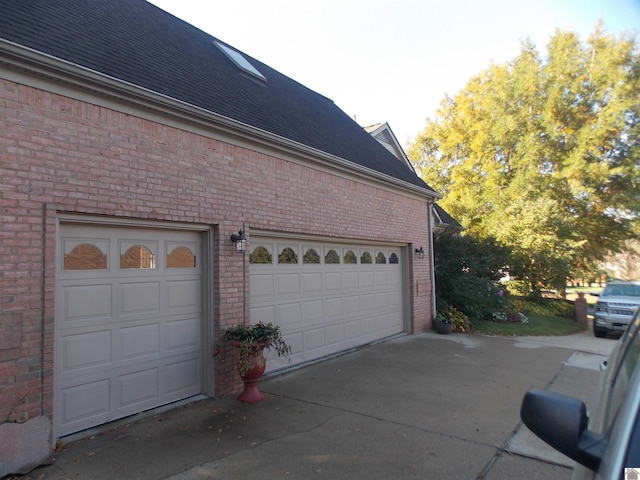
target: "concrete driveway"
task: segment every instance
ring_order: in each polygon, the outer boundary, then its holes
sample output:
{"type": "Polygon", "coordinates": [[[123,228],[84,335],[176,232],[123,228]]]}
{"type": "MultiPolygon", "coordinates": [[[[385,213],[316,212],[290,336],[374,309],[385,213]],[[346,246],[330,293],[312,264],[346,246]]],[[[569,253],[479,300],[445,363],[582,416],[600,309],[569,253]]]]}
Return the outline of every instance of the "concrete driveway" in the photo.
{"type": "Polygon", "coordinates": [[[545,388],[585,399],[589,403],[595,396],[599,377],[598,366],[614,346],[616,339],[595,339],[590,332],[564,337],[489,337],[457,334],[449,335],[426,334],[402,336],[264,380],[262,388],[268,395],[259,405],[244,405],[231,398],[207,399],[138,420],[132,419],[65,446],[51,466],[39,468],[29,476],[34,479],[168,479],[177,480],[216,479],[417,479],[570,479],[573,464],[534,437],[519,421],[519,408],[524,393],[530,388],[545,388]]]}

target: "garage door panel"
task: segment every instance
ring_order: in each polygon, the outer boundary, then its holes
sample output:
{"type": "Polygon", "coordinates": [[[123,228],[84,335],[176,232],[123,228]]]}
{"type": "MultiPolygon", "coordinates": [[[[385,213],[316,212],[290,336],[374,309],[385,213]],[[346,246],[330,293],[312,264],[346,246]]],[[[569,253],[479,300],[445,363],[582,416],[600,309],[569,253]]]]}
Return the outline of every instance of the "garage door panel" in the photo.
{"type": "Polygon", "coordinates": [[[121,345],[121,351],[120,358],[123,360],[132,360],[141,357],[158,354],[160,349],[160,334],[159,327],[156,323],[148,325],[143,325],[121,328],[119,330],[121,345]]]}
{"type": "Polygon", "coordinates": [[[334,345],[345,342],[345,328],[344,324],[340,323],[340,324],[331,325],[327,326],[326,331],[326,339],[328,345],[334,345]]]}
{"type": "MultiPolygon", "coordinates": [[[[350,321],[346,322],[345,327],[345,335],[346,339],[351,340],[357,339],[362,336],[362,332],[360,319],[350,321]]],[[[353,342],[350,343],[353,345],[353,342]]]]}
{"type": "Polygon", "coordinates": [[[200,296],[199,279],[195,279],[191,280],[186,280],[170,281],[166,282],[168,305],[168,309],[180,309],[189,308],[199,310],[201,301],[200,296]]]}
{"type": "Polygon", "coordinates": [[[389,293],[385,292],[381,293],[379,293],[375,294],[375,303],[376,309],[385,309],[389,307],[390,305],[390,297],[389,293]]]}
{"type": "Polygon", "coordinates": [[[295,302],[293,303],[288,303],[277,305],[276,309],[277,311],[277,317],[275,317],[270,321],[275,322],[275,318],[278,318],[278,324],[285,330],[295,327],[299,327],[303,326],[301,302],[295,302]]]}
{"type": "Polygon", "coordinates": [[[377,270],[374,272],[375,278],[375,285],[378,287],[383,286],[381,287],[388,286],[390,282],[390,271],[389,273],[386,269],[384,270],[377,270]]]}
{"type": "Polygon", "coordinates": [[[62,372],[67,373],[72,371],[93,369],[111,364],[111,330],[103,330],[101,331],[92,331],[84,333],[74,334],[64,336],[62,340],[63,345],[62,366],[62,372]]]}
{"type": "Polygon", "coordinates": [[[279,295],[300,294],[300,275],[296,273],[281,273],[276,277],[277,287],[277,291],[279,295]]]}
{"type": "Polygon", "coordinates": [[[179,394],[187,396],[199,393],[199,363],[199,359],[189,358],[187,359],[174,362],[167,365],[165,370],[166,374],[166,388],[168,393],[174,395],[179,394]]]}
{"type": "Polygon", "coordinates": [[[127,409],[134,405],[152,400],[156,400],[160,395],[159,377],[160,373],[160,369],[156,367],[135,372],[120,376],[118,380],[120,393],[119,408],[123,408],[127,409]]]}
{"type": "Polygon", "coordinates": [[[362,288],[373,287],[375,284],[374,276],[374,272],[359,272],[359,287],[362,288]]]}
{"type": "Polygon", "coordinates": [[[84,320],[99,320],[110,318],[112,314],[112,285],[108,284],[97,284],[93,285],[75,285],[64,288],[63,292],[64,324],[75,321],[84,320]]]}
{"type": "MultiPolygon", "coordinates": [[[[304,334],[300,331],[296,332],[287,334],[283,334],[283,338],[287,344],[291,347],[291,352],[290,357],[292,360],[297,357],[301,357],[304,351],[304,334]]],[[[276,356],[273,351],[269,351],[268,358],[275,358],[276,356]]]]}
{"type": "Polygon", "coordinates": [[[397,311],[402,305],[402,292],[400,291],[393,291],[389,293],[389,305],[394,309],[392,310],[397,311]]]}
{"type": "MultiPolygon", "coordinates": [[[[250,308],[250,318],[253,323],[274,323],[276,320],[276,305],[267,305],[269,306],[250,308]]],[[[283,315],[279,318],[283,318],[285,321],[291,317],[287,315],[283,315]]]]}
{"type": "Polygon", "coordinates": [[[344,297],[343,301],[345,314],[357,314],[360,310],[360,303],[361,297],[357,295],[351,295],[353,296],[344,297]]]}
{"type": "Polygon", "coordinates": [[[142,313],[156,312],[160,310],[160,282],[143,282],[139,283],[125,283],[121,284],[121,295],[122,315],[142,313]]]}
{"type": "Polygon", "coordinates": [[[316,300],[307,300],[302,303],[302,309],[303,321],[305,325],[311,325],[315,323],[323,321],[324,317],[323,301],[320,299],[316,300]]]}
{"type": "Polygon", "coordinates": [[[367,317],[363,318],[361,322],[362,330],[363,335],[366,336],[376,332],[378,330],[378,326],[377,315],[372,317],[367,317]]]}
{"type": "Polygon", "coordinates": [[[327,319],[328,318],[337,316],[341,318],[344,314],[343,300],[342,297],[336,297],[332,298],[327,298],[325,301],[325,311],[327,319]]]}
{"type": "Polygon", "coordinates": [[[375,299],[375,295],[372,293],[368,293],[360,295],[360,311],[372,311],[376,309],[375,299]]]}
{"type": "Polygon", "coordinates": [[[57,263],[59,273],[56,286],[56,299],[54,383],[54,435],[61,436],[200,393],[201,389],[202,320],[201,309],[201,267],[196,263],[200,253],[200,234],[196,232],[100,226],[62,224],[60,231],[61,240],[57,263]],[[65,263],[61,257],[74,249],[65,263]],[[93,242],[101,248],[89,246],[93,242]]]}
{"type": "Polygon", "coordinates": [[[62,390],[61,398],[62,406],[62,413],[61,424],[66,425],[74,423],[87,421],[91,424],[100,423],[96,420],[103,420],[108,415],[110,403],[109,401],[110,385],[110,380],[99,380],[76,386],[69,387],[62,390]]]}
{"type": "Polygon", "coordinates": [[[302,274],[301,278],[302,282],[302,293],[318,293],[322,292],[323,285],[322,280],[322,275],[319,271],[315,273],[306,273],[302,274]]]}
{"type": "Polygon", "coordinates": [[[323,276],[324,282],[324,287],[325,291],[337,290],[341,290],[343,288],[342,281],[343,275],[339,272],[327,272],[325,271],[323,276]]]}
{"type": "Polygon", "coordinates": [[[166,343],[168,351],[175,352],[176,350],[195,349],[200,347],[200,318],[188,318],[186,319],[180,319],[167,322],[166,326],[167,332],[167,339],[166,343]]]}
{"type": "MultiPolygon", "coordinates": [[[[359,285],[358,278],[358,271],[344,271],[342,274],[342,285],[345,290],[351,289],[358,289],[359,285]]],[[[346,267],[349,268],[351,267],[346,267]]]]}
{"type": "Polygon", "coordinates": [[[316,350],[324,347],[326,343],[325,338],[325,330],[323,326],[319,328],[311,329],[306,330],[304,334],[304,348],[305,352],[316,350]]]}
{"type": "Polygon", "coordinates": [[[253,298],[259,298],[263,296],[271,297],[275,294],[275,273],[263,274],[265,273],[256,274],[252,273],[250,278],[251,288],[251,294],[253,298]]]}

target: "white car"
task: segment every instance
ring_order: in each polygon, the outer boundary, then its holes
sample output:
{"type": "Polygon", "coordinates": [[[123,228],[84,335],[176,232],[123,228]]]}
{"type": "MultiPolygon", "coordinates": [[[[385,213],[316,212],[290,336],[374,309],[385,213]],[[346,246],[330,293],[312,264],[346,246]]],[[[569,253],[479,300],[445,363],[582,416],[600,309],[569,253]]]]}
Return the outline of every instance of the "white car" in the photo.
{"type": "Polygon", "coordinates": [[[626,328],[634,313],[640,305],[640,282],[613,282],[607,284],[600,294],[593,293],[591,294],[599,297],[596,305],[593,326],[593,332],[596,337],[603,337],[610,332],[623,332],[626,328]]]}
{"type": "Polygon", "coordinates": [[[577,462],[573,475],[573,480],[596,479],[608,480],[624,478],[624,468],[640,470],[640,311],[636,311],[625,332],[618,341],[608,360],[602,364],[603,373],[599,401],[593,416],[589,418],[584,401],[543,390],[530,390],[524,397],[521,408],[521,420],[532,432],[560,452],[577,462]]]}

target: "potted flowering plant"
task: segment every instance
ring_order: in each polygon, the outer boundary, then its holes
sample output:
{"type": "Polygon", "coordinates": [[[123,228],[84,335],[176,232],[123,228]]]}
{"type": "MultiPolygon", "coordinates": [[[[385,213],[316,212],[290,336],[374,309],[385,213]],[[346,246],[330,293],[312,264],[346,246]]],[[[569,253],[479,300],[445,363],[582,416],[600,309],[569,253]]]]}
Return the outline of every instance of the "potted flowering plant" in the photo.
{"type": "Polygon", "coordinates": [[[256,324],[241,324],[228,328],[222,332],[222,338],[239,350],[239,356],[237,370],[244,382],[244,390],[237,400],[249,403],[258,402],[264,398],[264,394],[259,390],[258,386],[266,367],[266,360],[263,353],[265,349],[273,349],[279,357],[288,357],[292,349],[283,339],[279,326],[269,323],[260,322],[256,324]]]}
{"type": "Polygon", "coordinates": [[[436,331],[441,334],[448,334],[452,333],[453,329],[453,324],[450,318],[445,314],[441,312],[437,312],[434,321],[434,326],[436,331]]]}

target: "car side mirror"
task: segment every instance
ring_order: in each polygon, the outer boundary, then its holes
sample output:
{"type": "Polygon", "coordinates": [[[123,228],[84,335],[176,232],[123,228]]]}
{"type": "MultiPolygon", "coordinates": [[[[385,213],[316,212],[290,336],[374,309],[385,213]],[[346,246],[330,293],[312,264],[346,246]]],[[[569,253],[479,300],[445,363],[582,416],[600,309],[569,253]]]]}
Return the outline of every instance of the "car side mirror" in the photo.
{"type": "Polygon", "coordinates": [[[555,393],[541,390],[532,390],[527,392],[522,402],[520,415],[523,422],[531,431],[544,441],[563,454],[592,470],[597,470],[603,457],[606,445],[605,438],[588,430],[588,418],[585,404],[581,400],[555,393]]]}
{"type": "Polygon", "coordinates": [[[588,294],[592,296],[599,297],[600,295],[600,293],[598,292],[591,292],[588,294]]]}

